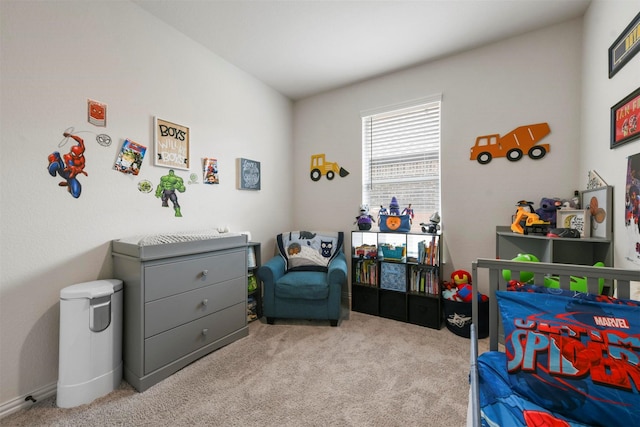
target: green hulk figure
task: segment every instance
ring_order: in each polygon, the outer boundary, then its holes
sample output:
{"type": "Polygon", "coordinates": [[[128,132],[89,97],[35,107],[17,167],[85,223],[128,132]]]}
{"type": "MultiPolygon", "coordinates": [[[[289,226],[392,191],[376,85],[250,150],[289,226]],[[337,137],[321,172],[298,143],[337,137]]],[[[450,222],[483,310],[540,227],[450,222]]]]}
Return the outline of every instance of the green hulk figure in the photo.
{"type": "Polygon", "coordinates": [[[174,170],[170,169],[168,175],[163,176],[160,178],[160,182],[156,190],[155,196],[159,198],[161,197],[163,207],[168,207],[168,200],[171,200],[173,205],[176,217],[182,217],[180,210],[180,206],[175,192],[176,190],[182,193],[185,192],[186,188],[184,184],[183,179],[175,174],[174,170]]]}

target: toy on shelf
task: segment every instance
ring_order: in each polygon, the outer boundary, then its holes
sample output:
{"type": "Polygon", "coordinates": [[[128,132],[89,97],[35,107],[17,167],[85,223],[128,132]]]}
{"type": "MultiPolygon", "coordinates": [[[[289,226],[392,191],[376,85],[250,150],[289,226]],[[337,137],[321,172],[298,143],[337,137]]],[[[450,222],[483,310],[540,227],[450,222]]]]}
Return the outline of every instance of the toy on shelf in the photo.
{"type": "Polygon", "coordinates": [[[392,215],[400,215],[400,214],[399,204],[395,196],[393,196],[390,203],[389,208],[389,214],[392,215]]]}
{"type": "Polygon", "coordinates": [[[556,238],[580,238],[580,231],[576,229],[568,228],[551,228],[547,234],[547,237],[556,238]]]}
{"type": "Polygon", "coordinates": [[[408,215],[411,223],[414,217],[414,211],[411,204],[409,204],[407,208],[404,208],[401,214],[404,215],[408,215]]]}
{"type": "Polygon", "coordinates": [[[378,222],[381,232],[391,232],[406,233],[411,230],[411,217],[407,214],[400,214],[400,206],[395,196],[393,196],[390,203],[388,210],[382,206],[380,206],[380,210],[378,214],[378,222]]]}
{"type": "Polygon", "coordinates": [[[535,212],[533,208],[533,202],[522,200],[517,203],[517,211],[511,226],[511,231],[521,234],[527,234],[531,233],[540,234],[547,234],[550,227],[550,222],[542,220],[535,212]]]}
{"type": "Polygon", "coordinates": [[[557,212],[563,205],[562,199],[557,198],[542,198],[540,202],[540,207],[534,211],[542,221],[549,221],[551,229],[552,228],[556,227],[556,222],[557,212]]]}
{"type": "Polygon", "coordinates": [[[375,259],[377,256],[378,251],[376,247],[376,245],[368,245],[364,244],[355,248],[354,252],[356,257],[367,259],[375,259]]]}
{"type": "Polygon", "coordinates": [[[429,224],[425,223],[420,223],[421,228],[423,233],[434,234],[435,234],[440,230],[440,226],[439,224],[441,220],[438,212],[435,212],[430,218],[430,222],[429,224]]]}
{"type": "MultiPolygon", "coordinates": [[[[519,280],[512,278],[512,274],[510,270],[502,270],[503,277],[508,284],[508,289],[511,290],[530,284],[534,284],[534,273],[521,270],[519,280]]],[[[570,276],[570,290],[572,291],[588,293],[587,280],[585,277],[570,276]]],[[[550,288],[560,288],[559,276],[545,276],[542,284],[537,284],[550,288]]],[[[531,254],[518,254],[512,261],[531,262],[540,262],[536,256],[531,254]]],[[[604,288],[604,279],[599,279],[598,286],[599,295],[601,294],[604,288]]],[[[604,262],[596,262],[593,267],[604,267],[604,262]]]]}
{"type": "Polygon", "coordinates": [[[389,213],[387,209],[382,205],[380,205],[380,208],[378,214],[378,222],[380,222],[380,217],[383,215],[388,215],[389,213]]]}
{"type": "Polygon", "coordinates": [[[356,218],[356,222],[353,224],[357,224],[359,230],[370,230],[374,221],[374,217],[370,215],[368,205],[364,204],[360,206],[360,215],[356,218]]]}
{"type": "MultiPolygon", "coordinates": [[[[464,270],[456,270],[451,275],[451,282],[445,282],[444,285],[445,288],[442,294],[445,299],[453,301],[469,303],[472,301],[472,286],[471,274],[464,270]]],[[[479,301],[487,301],[488,297],[478,292],[478,297],[479,301]]]]}

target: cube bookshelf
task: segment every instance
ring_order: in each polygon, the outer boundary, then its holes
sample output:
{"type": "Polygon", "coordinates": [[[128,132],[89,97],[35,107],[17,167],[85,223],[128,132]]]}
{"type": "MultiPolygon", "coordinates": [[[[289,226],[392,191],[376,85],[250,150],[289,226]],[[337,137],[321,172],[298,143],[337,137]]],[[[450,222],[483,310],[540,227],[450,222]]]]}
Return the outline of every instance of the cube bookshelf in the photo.
{"type": "Polygon", "coordinates": [[[352,297],[352,310],[437,329],[442,327],[440,264],[442,249],[440,234],[401,233],[386,233],[371,231],[353,231],[351,235],[352,249],[351,281],[352,297]]]}

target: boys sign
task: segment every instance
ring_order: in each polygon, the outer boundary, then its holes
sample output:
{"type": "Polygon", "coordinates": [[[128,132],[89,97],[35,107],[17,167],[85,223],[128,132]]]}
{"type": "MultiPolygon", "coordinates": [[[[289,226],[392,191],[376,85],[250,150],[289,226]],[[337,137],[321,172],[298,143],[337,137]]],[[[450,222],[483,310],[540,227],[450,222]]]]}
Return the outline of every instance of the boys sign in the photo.
{"type": "Polygon", "coordinates": [[[169,122],[156,117],[154,130],[155,136],[155,165],[169,168],[189,170],[189,128],[184,126],[169,122]]]}

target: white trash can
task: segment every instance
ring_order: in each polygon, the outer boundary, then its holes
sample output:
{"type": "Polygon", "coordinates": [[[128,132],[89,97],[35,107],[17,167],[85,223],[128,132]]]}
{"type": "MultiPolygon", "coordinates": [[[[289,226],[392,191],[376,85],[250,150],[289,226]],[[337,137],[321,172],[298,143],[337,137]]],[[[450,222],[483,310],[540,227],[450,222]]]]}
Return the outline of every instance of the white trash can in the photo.
{"type": "Polygon", "coordinates": [[[57,407],[68,408],[88,403],[118,388],[122,378],[122,339],[123,285],[121,280],[109,279],[82,283],[66,287],[60,291],[60,326],[59,349],[59,368],[57,388],[57,407]]]}

